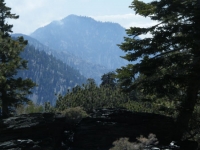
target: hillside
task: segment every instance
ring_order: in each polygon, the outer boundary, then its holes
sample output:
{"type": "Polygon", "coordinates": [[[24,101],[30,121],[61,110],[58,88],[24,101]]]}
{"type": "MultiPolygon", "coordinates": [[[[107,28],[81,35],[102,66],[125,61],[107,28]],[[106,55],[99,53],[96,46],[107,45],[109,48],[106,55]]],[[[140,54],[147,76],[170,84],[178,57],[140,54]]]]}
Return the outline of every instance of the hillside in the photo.
{"type": "Polygon", "coordinates": [[[68,52],[63,51],[55,50],[47,46],[46,46],[40,42],[38,40],[26,35],[22,34],[12,34],[12,37],[16,37],[23,36],[24,38],[24,39],[28,40],[29,45],[33,45],[37,50],[44,51],[48,54],[51,54],[56,58],[60,60],[71,67],[79,71],[81,75],[82,75],[87,78],[93,78],[98,84],[102,81],[100,79],[103,74],[111,71],[111,69],[108,69],[104,66],[103,66],[96,64],[93,63],[76,56],[68,52]]]}
{"type": "Polygon", "coordinates": [[[117,23],[103,22],[96,21],[92,18],[73,15],[71,15],[59,21],[54,21],[47,25],[43,27],[38,29],[30,35],[32,37],[38,40],[42,43],[48,46],[57,51],[61,51],[64,53],[68,53],[76,56],[91,63],[100,65],[106,68],[114,70],[118,68],[127,64],[125,60],[119,57],[124,55],[124,52],[120,50],[117,44],[120,44],[123,40],[123,38],[126,34],[125,29],[118,24],[117,23]]]}
{"type": "Polygon", "coordinates": [[[43,103],[47,101],[51,101],[51,104],[55,104],[56,97],[55,94],[65,94],[68,88],[73,88],[74,86],[83,84],[86,80],[87,79],[83,76],[76,70],[67,65],[50,54],[48,54],[45,52],[40,50],[40,51],[33,46],[31,45],[27,45],[24,51],[21,55],[24,59],[28,61],[28,70],[24,70],[20,71],[17,75],[23,78],[29,78],[36,82],[38,86],[37,87],[33,89],[33,94],[29,98],[38,103],[43,103]]]}

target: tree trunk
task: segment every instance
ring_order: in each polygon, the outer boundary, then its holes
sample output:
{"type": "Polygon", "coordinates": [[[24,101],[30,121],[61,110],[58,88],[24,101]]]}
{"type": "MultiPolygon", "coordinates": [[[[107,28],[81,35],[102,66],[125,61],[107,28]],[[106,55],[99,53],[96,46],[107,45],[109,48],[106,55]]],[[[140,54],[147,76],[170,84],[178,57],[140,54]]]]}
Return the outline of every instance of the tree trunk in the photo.
{"type": "Polygon", "coordinates": [[[187,95],[185,99],[182,103],[180,108],[178,117],[177,118],[176,125],[175,140],[182,140],[180,139],[184,136],[183,135],[188,129],[189,122],[192,117],[194,109],[195,106],[197,101],[198,87],[197,83],[192,82],[188,87],[186,93],[187,95]]]}
{"type": "MultiPolygon", "coordinates": [[[[8,105],[7,94],[7,90],[6,92],[5,87],[6,83],[2,85],[1,84],[1,89],[0,90],[1,94],[2,106],[2,116],[4,117],[8,117],[9,115],[8,105]]],[[[1,55],[1,61],[2,63],[6,63],[6,56],[5,55],[1,55]]],[[[5,76],[7,75],[3,74],[4,77],[7,77],[5,76]]]]}
{"type": "Polygon", "coordinates": [[[9,116],[8,103],[6,97],[6,91],[4,90],[2,90],[2,97],[1,95],[2,103],[2,116],[4,117],[8,117],[9,116]]]}

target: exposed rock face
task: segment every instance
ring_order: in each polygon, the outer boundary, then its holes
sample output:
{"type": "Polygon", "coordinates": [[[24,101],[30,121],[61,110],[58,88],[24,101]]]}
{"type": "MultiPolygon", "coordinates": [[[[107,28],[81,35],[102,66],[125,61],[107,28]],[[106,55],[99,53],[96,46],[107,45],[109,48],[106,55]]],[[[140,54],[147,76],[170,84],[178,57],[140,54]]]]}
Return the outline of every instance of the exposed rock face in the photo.
{"type": "Polygon", "coordinates": [[[28,149],[55,149],[59,147],[61,147],[61,143],[62,135],[64,131],[64,122],[65,118],[63,117],[49,113],[44,113],[42,114],[30,114],[22,115],[15,117],[11,117],[7,119],[1,120],[0,121],[0,149],[9,149],[16,148],[14,149],[20,148],[25,150],[28,149]]]}
{"type": "MultiPolygon", "coordinates": [[[[143,113],[135,113],[127,111],[123,109],[100,109],[91,113],[91,117],[86,118],[81,121],[78,125],[72,126],[66,122],[65,118],[60,116],[59,114],[44,113],[42,114],[32,114],[22,115],[5,119],[0,119],[0,150],[30,150],[90,150],[107,150],[111,147],[113,142],[122,137],[128,137],[131,141],[135,141],[135,139],[141,135],[148,136],[149,133],[154,133],[158,139],[160,143],[157,147],[162,144],[167,145],[173,140],[173,129],[174,123],[172,118],[167,117],[159,115],[143,113]]],[[[176,146],[166,147],[162,150],[168,149],[173,150],[177,149],[182,150],[182,149],[192,143],[185,145],[182,143],[184,146],[180,148],[176,146]]],[[[197,147],[195,143],[190,146],[189,150],[196,150],[190,148],[193,146],[197,147]]],[[[145,150],[152,150],[152,147],[150,147],[145,150]]]]}
{"type": "Polygon", "coordinates": [[[136,141],[136,137],[142,135],[147,137],[150,133],[154,133],[158,139],[162,144],[168,144],[172,141],[173,137],[173,130],[174,122],[172,118],[154,114],[140,113],[134,113],[121,109],[100,109],[90,115],[93,117],[83,119],[77,127],[74,136],[74,141],[73,145],[80,148],[82,147],[86,147],[89,149],[93,149],[97,146],[104,149],[109,149],[113,142],[114,141],[122,137],[129,137],[130,141],[136,141]]]}

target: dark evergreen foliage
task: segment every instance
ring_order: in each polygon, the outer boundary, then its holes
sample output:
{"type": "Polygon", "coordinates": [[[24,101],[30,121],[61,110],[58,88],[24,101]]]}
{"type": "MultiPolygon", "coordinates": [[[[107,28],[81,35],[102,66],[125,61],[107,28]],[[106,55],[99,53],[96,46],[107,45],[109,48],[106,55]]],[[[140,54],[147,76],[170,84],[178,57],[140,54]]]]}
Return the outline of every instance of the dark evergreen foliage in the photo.
{"type": "Polygon", "coordinates": [[[102,108],[108,108],[123,107],[130,99],[129,100],[129,95],[122,92],[121,92],[119,88],[114,89],[108,86],[102,86],[98,87],[95,83],[93,79],[89,79],[88,81],[87,79],[87,84],[84,84],[81,86],[74,87],[72,91],[69,90],[67,94],[63,96],[61,95],[58,96],[58,100],[56,101],[56,105],[55,109],[58,111],[62,111],[69,108],[78,107],[82,107],[85,111],[89,112],[93,110],[93,109],[102,108]]]}
{"type": "Polygon", "coordinates": [[[15,76],[19,70],[22,70],[27,69],[27,61],[23,60],[20,56],[20,54],[23,50],[27,42],[21,37],[15,40],[11,39],[10,35],[9,34],[13,31],[11,30],[13,26],[6,23],[6,19],[16,19],[19,17],[10,12],[11,8],[5,6],[4,0],[0,0],[0,99],[2,110],[2,115],[5,117],[9,116],[9,114],[11,110],[11,108],[18,106],[17,105],[28,101],[27,96],[27,95],[31,93],[30,89],[36,85],[29,79],[22,79],[21,77],[15,78],[15,76]]]}
{"type": "Polygon", "coordinates": [[[101,79],[102,81],[101,86],[109,86],[113,88],[115,87],[117,83],[116,82],[115,73],[114,72],[111,72],[107,73],[103,75],[102,75],[101,79]]]}
{"type": "Polygon", "coordinates": [[[177,134],[179,139],[183,132],[187,131],[189,122],[192,116],[194,108],[198,100],[197,94],[198,95],[200,87],[200,34],[200,5],[197,0],[183,0],[185,1],[169,0],[153,1],[149,3],[145,3],[137,0],[134,0],[130,8],[134,9],[137,14],[145,17],[149,17],[153,20],[158,21],[157,25],[151,26],[146,28],[132,27],[126,31],[129,36],[125,38],[123,43],[119,45],[122,50],[127,53],[123,58],[129,61],[134,61],[138,59],[142,60],[138,63],[128,65],[117,70],[121,84],[121,88],[127,91],[139,89],[144,95],[155,95],[162,98],[166,96],[169,101],[177,101],[179,113],[177,120],[177,134]],[[136,36],[148,34],[149,33],[153,36],[142,39],[135,39],[136,36]],[[139,72],[140,77],[135,80],[139,72]]]}

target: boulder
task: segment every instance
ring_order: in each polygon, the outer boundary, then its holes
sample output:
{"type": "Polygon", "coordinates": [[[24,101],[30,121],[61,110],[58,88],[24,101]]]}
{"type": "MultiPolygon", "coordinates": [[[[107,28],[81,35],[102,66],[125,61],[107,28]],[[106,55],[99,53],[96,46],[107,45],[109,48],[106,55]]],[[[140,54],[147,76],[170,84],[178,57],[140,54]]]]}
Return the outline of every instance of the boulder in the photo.
{"type": "Polygon", "coordinates": [[[113,142],[121,138],[125,137],[129,138],[130,143],[136,141],[136,137],[140,137],[140,135],[147,137],[151,133],[155,134],[159,142],[159,145],[150,145],[145,148],[145,150],[151,150],[155,149],[159,150],[187,150],[185,149],[195,150],[198,146],[197,142],[191,141],[183,141],[178,143],[172,142],[174,135],[174,122],[172,118],[160,115],[155,114],[132,112],[128,111],[124,109],[99,109],[95,110],[91,113],[89,117],[83,119],[77,124],[73,125],[66,121],[69,119],[67,119],[59,114],[47,113],[24,114],[19,116],[12,117],[5,119],[0,119],[0,150],[108,150],[113,146],[113,142]]]}
{"type": "Polygon", "coordinates": [[[56,115],[52,113],[41,113],[35,114],[37,113],[33,114],[25,114],[18,116],[12,117],[5,119],[0,120],[0,149],[15,149],[19,148],[24,149],[53,149],[61,147],[62,136],[64,131],[65,123],[65,118],[58,115],[56,115]]]}
{"type": "Polygon", "coordinates": [[[93,149],[97,148],[102,149],[108,149],[112,147],[112,143],[122,137],[128,137],[131,142],[135,142],[137,137],[140,137],[140,135],[147,137],[151,133],[155,134],[161,144],[169,144],[173,140],[174,126],[174,121],[172,118],[160,115],[155,114],[145,113],[131,112],[124,109],[99,109],[91,113],[91,117],[85,118],[78,124],[74,133],[74,139],[73,144],[75,147],[87,149],[93,149]]]}

